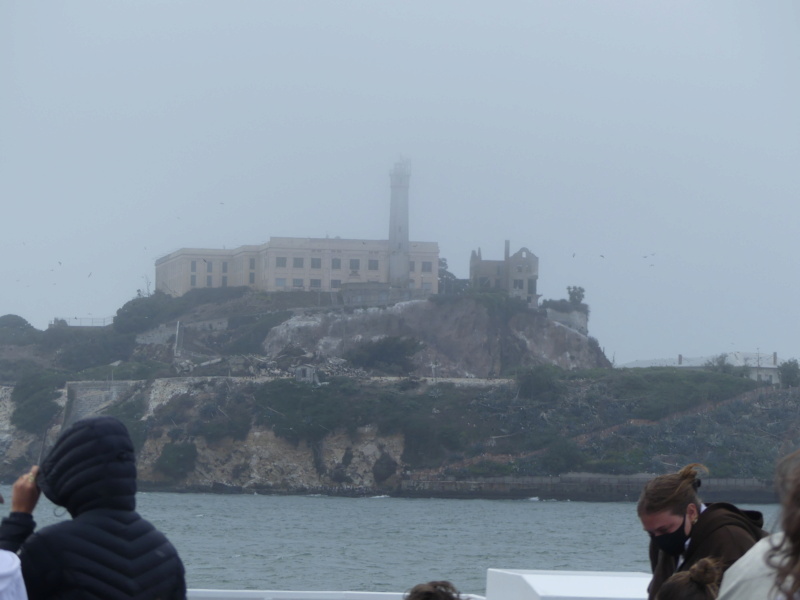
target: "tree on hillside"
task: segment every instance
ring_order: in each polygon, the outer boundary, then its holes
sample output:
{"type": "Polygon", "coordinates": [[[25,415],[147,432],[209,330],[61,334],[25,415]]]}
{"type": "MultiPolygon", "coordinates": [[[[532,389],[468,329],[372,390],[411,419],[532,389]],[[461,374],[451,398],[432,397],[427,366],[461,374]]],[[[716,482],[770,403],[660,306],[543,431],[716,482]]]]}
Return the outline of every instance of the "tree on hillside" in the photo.
{"type": "Polygon", "coordinates": [[[780,377],[781,387],[786,388],[796,387],[800,386],[800,364],[797,359],[792,359],[783,362],[778,366],[778,370],[780,377]]]}
{"type": "Polygon", "coordinates": [[[728,356],[725,352],[704,363],[703,367],[708,370],[715,372],[742,377],[747,378],[749,375],[749,368],[746,366],[736,366],[728,362],[728,356]]]}
{"type": "Polygon", "coordinates": [[[157,289],[152,295],[146,296],[139,295],[118,309],[113,322],[114,330],[119,333],[140,333],[155,327],[160,324],[179,314],[180,303],[175,301],[172,297],[157,289]]]}
{"type": "Polygon", "coordinates": [[[459,279],[452,273],[448,269],[447,258],[439,258],[438,279],[438,294],[459,295],[464,294],[467,290],[469,286],[468,280],[464,279],[459,279]]]}
{"type": "Polygon", "coordinates": [[[583,287],[577,286],[568,286],[567,288],[569,301],[571,305],[579,306],[582,304],[585,296],[585,291],[583,287]]]}
{"type": "Polygon", "coordinates": [[[11,314],[0,316],[0,344],[19,345],[35,344],[41,339],[42,332],[36,329],[23,318],[19,316],[11,314]]]}
{"type": "Polygon", "coordinates": [[[568,313],[575,311],[582,312],[588,316],[589,312],[589,306],[583,302],[585,295],[585,288],[578,286],[567,286],[568,299],[552,300],[554,299],[546,299],[541,302],[540,308],[547,309],[551,309],[559,312],[568,313]]]}

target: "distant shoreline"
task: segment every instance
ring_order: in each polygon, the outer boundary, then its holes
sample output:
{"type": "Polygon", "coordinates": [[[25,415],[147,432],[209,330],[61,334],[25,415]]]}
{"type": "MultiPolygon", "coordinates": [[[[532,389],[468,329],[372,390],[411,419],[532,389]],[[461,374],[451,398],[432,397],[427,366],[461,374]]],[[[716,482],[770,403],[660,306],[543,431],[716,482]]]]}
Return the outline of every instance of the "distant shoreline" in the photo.
{"type": "MultiPolygon", "coordinates": [[[[612,475],[571,474],[553,477],[517,477],[479,478],[467,481],[424,479],[417,478],[404,480],[395,489],[340,486],[294,489],[277,489],[266,486],[246,487],[216,483],[209,486],[191,486],[179,488],[146,482],[139,482],[140,491],[184,493],[299,495],[319,494],[328,496],[357,497],[384,495],[401,498],[484,499],[529,499],[598,502],[636,502],[642,487],[653,475],[616,476],[612,475]]],[[[703,480],[700,492],[702,500],[709,502],[724,501],[739,504],[769,504],[779,502],[772,481],[749,478],[709,478],[703,480]]]]}

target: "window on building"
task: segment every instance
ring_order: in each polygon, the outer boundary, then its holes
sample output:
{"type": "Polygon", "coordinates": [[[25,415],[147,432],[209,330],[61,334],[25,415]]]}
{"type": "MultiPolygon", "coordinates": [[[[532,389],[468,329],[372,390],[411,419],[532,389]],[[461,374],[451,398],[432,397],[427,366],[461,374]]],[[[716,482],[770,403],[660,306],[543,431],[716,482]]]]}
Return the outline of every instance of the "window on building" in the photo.
{"type": "Polygon", "coordinates": [[[192,261],[191,262],[191,272],[196,272],[196,261],[194,260],[192,261]]]}
{"type": "Polygon", "coordinates": [[[414,272],[415,270],[415,261],[409,261],[409,270],[410,272],[414,272]]]}
{"type": "Polygon", "coordinates": [[[206,279],[206,286],[208,287],[212,287],[212,276],[210,275],[208,275],[206,279]]]}
{"type": "Polygon", "coordinates": [[[351,272],[352,271],[358,271],[360,268],[360,259],[350,259],[349,263],[351,272]]]}
{"type": "Polygon", "coordinates": [[[321,288],[321,279],[310,279],[309,286],[312,289],[317,289],[321,288]]]}
{"type": "Polygon", "coordinates": [[[311,260],[311,265],[310,265],[312,269],[321,269],[322,267],[322,259],[320,258],[316,258],[312,257],[311,260]]]}
{"type": "Polygon", "coordinates": [[[415,287],[415,280],[413,279],[409,279],[408,282],[408,288],[410,289],[414,289],[415,287]]]}
{"type": "Polygon", "coordinates": [[[533,278],[529,278],[528,281],[528,293],[531,294],[536,294],[536,286],[537,280],[533,278]]]}
{"type": "Polygon", "coordinates": [[[430,261],[422,261],[422,263],[421,268],[422,272],[432,272],[432,262],[430,261]]]}
{"type": "Polygon", "coordinates": [[[422,291],[432,291],[432,282],[428,281],[423,281],[421,287],[422,291]]]}
{"type": "Polygon", "coordinates": [[[293,268],[303,268],[304,264],[304,258],[302,257],[294,257],[293,260],[293,268]]]}
{"type": "Polygon", "coordinates": [[[276,268],[283,268],[287,267],[287,257],[276,257],[276,268]]]}
{"type": "Polygon", "coordinates": [[[513,282],[513,289],[520,289],[520,290],[524,289],[524,283],[522,279],[514,279],[513,282]]]}
{"type": "Polygon", "coordinates": [[[254,270],[255,268],[255,258],[250,258],[249,261],[249,268],[250,270],[254,270]]]}
{"type": "Polygon", "coordinates": [[[255,282],[255,274],[254,272],[250,272],[249,275],[249,282],[250,284],[254,284],[255,282]]]}
{"type": "Polygon", "coordinates": [[[191,275],[190,280],[190,286],[192,287],[196,287],[196,275],[191,275]]]}
{"type": "Polygon", "coordinates": [[[209,273],[213,272],[213,262],[211,261],[206,261],[207,273],[209,273]]]}
{"type": "Polygon", "coordinates": [[[228,277],[223,275],[221,279],[221,286],[223,287],[227,287],[228,281],[228,277]]]}
{"type": "Polygon", "coordinates": [[[379,261],[376,259],[369,259],[368,262],[368,270],[378,270],[379,268],[379,261]]]}
{"type": "Polygon", "coordinates": [[[228,263],[224,261],[222,263],[222,271],[223,273],[227,273],[228,271],[228,263]]]}
{"type": "Polygon", "coordinates": [[[331,288],[333,289],[337,289],[341,288],[341,280],[337,279],[332,279],[331,282],[331,288]]]}
{"type": "Polygon", "coordinates": [[[275,284],[276,288],[281,289],[286,287],[286,278],[276,278],[275,280],[275,284]]]}
{"type": "Polygon", "coordinates": [[[295,278],[292,280],[294,284],[292,284],[294,288],[303,288],[304,284],[304,282],[302,278],[295,278]]]}
{"type": "Polygon", "coordinates": [[[341,259],[339,258],[332,258],[331,261],[331,269],[333,270],[337,270],[341,269],[341,259]]]}

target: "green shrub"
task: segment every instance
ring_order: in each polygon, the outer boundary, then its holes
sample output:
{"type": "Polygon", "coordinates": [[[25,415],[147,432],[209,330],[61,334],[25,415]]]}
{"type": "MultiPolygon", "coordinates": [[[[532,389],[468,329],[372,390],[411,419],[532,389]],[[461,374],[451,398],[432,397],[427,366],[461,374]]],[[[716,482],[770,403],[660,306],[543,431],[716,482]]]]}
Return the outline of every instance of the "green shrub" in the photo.
{"type": "Polygon", "coordinates": [[[188,442],[186,443],[169,443],[165,445],[154,466],[156,470],[173,479],[178,480],[183,479],[195,469],[197,454],[197,449],[194,443],[188,442]]]}
{"type": "Polygon", "coordinates": [[[228,327],[231,332],[232,341],[223,348],[222,353],[226,355],[241,354],[263,354],[263,343],[271,329],[289,319],[293,314],[288,311],[282,311],[256,317],[246,317],[230,318],[228,327]]]}
{"type": "Polygon", "coordinates": [[[105,365],[118,360],[126,360],[130,357],[135,346],[135,336],[131,334],[121,334],[110,328],[103,327],[85,328],[60,326],[48,328],[44,333],[41,344],[44,349],[52,351],[58,351],[57,360],[59,366],[72,371],[77,371],[101,365],[105,365]]]}
{"type": "Polygon", "coordinates": [[[566,388],[563,382],[563,372],[560,368],[549,365],[543,365],[524,370],[519,372],[516,377],[517,384],[519,385],[519,393],[521,397],[527,398],[546,403],[555,401],[562,396],[566,388]]]}
{"type": "Polygon", "coordinates": [[[20,378],[26,374],[41,370],[40,366],[32,360],[26,359],[0,359],[0,382],[7,382],[11,383],[19,381],[20,378]]]}
{"type": "Polygon", "coordinates": [[[147,423],[142,419],[146,412],[147,408],[147,403],[144,395],[140,392],[135,392],[127,398],[109,407],[105,412],[109,415],[117,418],[124,423],[130,434],[136,452],[140,451],[147,438],[147,423]]]}
{"type": "Polygon", "coordinates": [[[149,296],[141,295],[129,301],[120,308],[114,318],[113,327],[119,333],[141,333],[173,320],[189,310],[200,305],[212,303],[221,303],[239,298],[249,292],[249,288],[245,286],[238,287],[212,288],[196,288],[179,297],[173,297],[158,290],[149,296]]]}
{"type": "Polygon", "coordinates": [[[47,430],[60,410],[59,405],[54,401],[59,395],[58,390],[64,387],[66,380],[64,373],[42,370],[29,372],[21,377],[15,386],[11,396],[14,407],[11,417],[11,422],[14,426],[31,433],[41,434],[47,430]]]}
{"type": "Polygon", "coordinates": [[[35,344],[39,342],[43,333],[32,326],[23,318],[16,315],[8,314],[0,317],[0,345],[24,345],[35,344]]]}
{"type": "Polygon", "coordinates": [[[397,375],[404,375],[413,370],[414,366],[412,359],[413,355],[423,347],[422,343],[413,338],[403,337],[386,337],[375,341],[364,342],[346,353],[344,357],[354,366],[378,371],[386,374],[397,375]]]}
{"type": "Polygon", "coordinates": [[[228,403],[223,409],[216,404],[205,405],[211,410],[192,422],[187,432],[191,435],[203,436],[207,441],[212,442],[228,437],[238,440],[245,439],[250,430],[252,422],[252,408],[241,404],[232,404],[228,403]]]}
{"type": "Polygon", "coordinates": [[[281,379],[265,383],[255,387],[253,394],[256,411],[256,422],[270,426],[277,435],[295,443],[302,441],[317,442],[326,435],[338,429],[351,433],[355,433],[356,428],[374,421],[374,403],[363,395],[356,381],[345,378],[333,378],[324,386],[317,387],[287,379],[281,379]]]}

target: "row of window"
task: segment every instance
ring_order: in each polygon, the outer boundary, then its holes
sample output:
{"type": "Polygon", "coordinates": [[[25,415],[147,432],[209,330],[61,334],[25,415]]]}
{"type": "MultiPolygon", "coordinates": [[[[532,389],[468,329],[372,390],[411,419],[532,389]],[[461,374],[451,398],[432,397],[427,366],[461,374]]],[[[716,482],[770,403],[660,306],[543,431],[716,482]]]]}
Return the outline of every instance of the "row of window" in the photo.
{"type": "MultiPolygon", "coordinates": [[[[197,276],[193,274],[190,277],[190,287],[197,287],[197,276]]],[[[208,275],[206,278],[206,287],[213,287],[212,275],[208,275]]],[[[221,281],[221,287],[227,287],[228,283],[228,280],[227,276],[222,276],[221,281]]],[[[251,283],[255,283],[252,280],[251,283]]]]}
{"type": "MultiPolygon", "coordinates": [[[[202,259],[206,266],[206,273],[213,273],[213,261],[202,259]]],[[[228,262],[224,260],[221,264],[222,269],[222,273],[228,273],[228,262]]],[[[194,273],[197,271],[197,261],[192,259],[191,264],[191,272],[194,273]]],[[[254,264],[250,267],[254,269],[254,264]]]]}
{"type": "MultiPolygon", "coordinates": [[[[292,267],[297,269],[304,268],[305,264],[305,257],[292,257],[292,267]]],[[[288,268],[288,257],[275,257],[275,268],[288,268]]],[[[312,257],[310,260],[310,267],[313,269],[322,269],[322,258],[312,257]]],[[[352,271],[360,270],[361,264],[361,259],[349,259],[349,269],[352,271]]],[[[331,270],[340,270],[342,267],[342,258],[331,258],[331,270]]],[[[368,270],[379,270],[379,261],[376,259],[368,259],[367,264],[368,270]]],[[[421,272],[432,272],[432,261],[421,261],[421,272]]],[[[415,261],[409,261],[409,269],[411,272],[415,271],[415,261]]]]}
{"type": "MultiPolygon", "coordinates": [[[[305,262],[305,257],[292,257],[292,268],[304,268],[305,262]]],[[[288,257],[276,257],[275,268],[287,268],[288,264],[288,257]]],[[[349,270],[356,271],[360,270],[361,264],[361,259],[349,259],[349,270]]],[[[310,267],[313,269],[322,269],[322,258],[312,257],[310,260],[310,267]]],[[[331,270],[340,270],[342,267],[342,258],[331,258],[331,270]]],[[[367,264],[368,270],[373,271],[379,270],[379,261],[376,259],[368,259],[367,264]]],[[[432,272],[432,261],[421,261],[421,272],[432,272]]],[[[213,261],[202,259],[206,266],[206,273],[213,273],[213,261]]],[[[197,260],[191,260],[191,273],[197,273],[197,260]]],[[[224,260],[221,264],[222,273],[228,273],[228,262],[224,260]]],[[[249,258],[249,270],[255,270],[255,258],[249,258]]],[[[409,271],[415,272],[415,261],[409,261],[409,271]]]]}
{"type": "MultiPolygon", "coordinates": [[[[305,264],[305,257],[292,257],[292,268],[299,269],[304,268],[305,264]]],[[[275,268],[288,268],[288,257],[275,257],[275,268]]],[[[310,260],[310,267],[313,269],[322,269],[322,258],[312,257],[310,260]]],[[[340,270],[342,267],[342,258],[331,258],[331,270],[340,270]]],[[[361,259],[349,259],[349,266],[350,270],[360,270],[361,263],[361,259]]],[[[368,270],[379,270],[379,262],[376,258],[367,260],[368,270]]]]}
{"type": "MultiPolygon", "coordinates": [[[[309,280],[309,289],[322,289],[322,280],[317,278],[313,278],[309,280]]],[[[285,289],[288,287],[287,282],[287,278],[275,278],[275,285],[277,289],[285,289]]],[[[304,288],[304,279],[300,278],[292,278],[291,288],[304,288]]],[[[341,279],[332,279],[330,282],[331,289],[340,289],[342,284],[341,279]]],[[[193,273],[190,277],[190,287],[197,287],[197,276],[193,273]]],[[[206,276],[206,287],[213,287],[213,280],[211,275],[206,276]]],[[[227,276],[222,276],[221,281],[221,287],[228,287],[228,280],[227,276]]],[[[422,282],[422,289],[432,289],[432,282],[422,282]]],[[[255,284],[255,274],[250,272],[249,283],[255,284]]],[[[414,280],[409,280],[409,285],[413,288],[414,280]]]]}
{"type": "MultiPolygon", "coordinates": [[[[309,280],[309,289],[321,289],[322,285],[322,280],[313,278],[309,280]]],[[[287,278],[275,278],[275,284],[276,288],[281,289],[287,288],[287,278]]],[[[293,278],[291,287],[296,288],[304,288],[304,279],[300,278],[293,278]]],[[[341,288],[341,280],[333,279],[331,282],[331,289],[337,289],[341,288]]]]}
{"type": "MultiPolygon", "coordinates": [[[[197,287],[197,277],[194,273],[190,277],[190,287],[197,287]]],[[[228,287],[228,277],[224,274],[221,279],[221,287],[228,287]]],[[[213,287],[212,275],[208,275],[206,278],[206,287],[213,287]]],[[[255,273],[251,272],[249,275],[249,284],[255,284],[255,273]]]]}
{"type": "MultiPolygon", "coordinates": [[[[286,289],[288,286],[288,278],[275,278],[275,285],[276,289],[286,289]]],[[[322,289],[322,280],[313,278],[309,280],[309,289],[313,290],[322,289]]],[[[304,288],[304,280],[301,278],[292,278],[291,282],[291,287],[300,289],[304,288]]],[[[332,279],[330,282],[330,289],[340,289],[342,286],[342,281],[338,279],[332,279]]],[[[430,291],[432,288],[432,282],[422,282],[421,289],[430,291]]],[[[414,280],[409,280],[409,287],[414,288],[414,280]]]]}
{"type": "MultiPolygon", "coordinates": [[[[204,259],[201,259],[206,266],[206,273],[213,273],[213,261],[204,259]]],[[[255,258],[249,258],[249,270],[255,270],[256,264],[255,258]]],[[[221,263],[222,273],[228,273],[228,261],[222,261],[221,263]]],[[[191,272],[196,274],[197,270],[197,261],[192,259],[191,264],[191,272]]]]}

